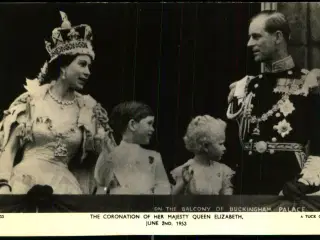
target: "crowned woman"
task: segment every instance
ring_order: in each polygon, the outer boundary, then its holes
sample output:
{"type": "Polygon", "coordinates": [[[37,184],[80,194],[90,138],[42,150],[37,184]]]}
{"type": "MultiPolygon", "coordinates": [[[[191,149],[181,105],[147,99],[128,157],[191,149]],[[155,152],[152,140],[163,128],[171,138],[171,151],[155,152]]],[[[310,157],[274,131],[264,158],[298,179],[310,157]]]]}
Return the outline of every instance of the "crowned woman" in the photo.
{"type": "Polygon", "coordinates": [[[92,194],[96,187],[93,172],[96,160],[102,150],[111,151],[115,145],[111,128],[109,127],[107,112],[90,95],[83,95],[77,92],[83,89],[90,76],[90,67],[95,55],[91,44],[92,38],[92,31],[90,26],[83,24],[76,26],[72,26],[64,12],[60,12],[62,19],[62,25],[52,31],[52,39],[45,42],[50,58],[44,65],[36,79],[28,80],[25,87],[27,91],[14,100],[5,114],[0,124],[0,145],[1,149],[0,162],[0,194],[26,194],[34,185],[48,185],[52,187],[54,194],[92,194]]]}

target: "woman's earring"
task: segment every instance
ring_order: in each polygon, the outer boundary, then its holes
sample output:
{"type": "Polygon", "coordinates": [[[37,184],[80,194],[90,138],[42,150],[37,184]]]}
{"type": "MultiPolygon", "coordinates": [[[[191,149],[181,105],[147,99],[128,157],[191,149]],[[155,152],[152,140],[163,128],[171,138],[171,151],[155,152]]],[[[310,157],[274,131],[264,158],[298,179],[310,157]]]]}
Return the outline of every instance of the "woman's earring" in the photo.
{"type": "Polygon", "coordinates": [[[65,79],[66,77],[66,75],[64,71],[62,74],[62,79],[65,79]]]}

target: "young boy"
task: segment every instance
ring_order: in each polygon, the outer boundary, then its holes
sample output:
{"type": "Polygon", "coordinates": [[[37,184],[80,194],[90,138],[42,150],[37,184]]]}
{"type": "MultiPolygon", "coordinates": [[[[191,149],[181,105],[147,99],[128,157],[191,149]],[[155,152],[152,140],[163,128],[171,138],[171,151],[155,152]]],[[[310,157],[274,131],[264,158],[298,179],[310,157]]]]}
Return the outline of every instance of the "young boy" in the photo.
{"type": "Polygon", "coordinates": [[[108,156],[99,158],[95,171],[95,176],[97,183],[104,187],[107,194],[170,194],[170,184],[159,153],[154,151],[144,149],[139,145],[148,145],[154,131],[153,125],[154,123],[154,115],[150,107],[142,103],[132,101],[122,103],[116,106],[113,110],[110,116],[110,127],[114,130],[115,136],[120,135],[120,143],[108,156]]]}

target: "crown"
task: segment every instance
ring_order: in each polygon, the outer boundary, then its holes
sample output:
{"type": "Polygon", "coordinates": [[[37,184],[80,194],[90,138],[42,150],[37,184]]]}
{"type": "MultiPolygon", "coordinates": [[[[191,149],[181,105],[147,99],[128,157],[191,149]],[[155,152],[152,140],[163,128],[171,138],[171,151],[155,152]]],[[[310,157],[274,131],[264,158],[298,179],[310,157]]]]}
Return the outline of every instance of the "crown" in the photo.
{"type": "Polygon", "coordinates": [[[55,59],[60,55],[86,54],[91,56],[94,60],[95,55],[91,44],[92,38],[92,30],[89,25],[83,24],[76,26],[72,26],[65,12],[60,11],[61,19],[62,17],[62,22],[61,27],[55,28],[52,32],[51,41],[45,41],[45,45],[46,49],[50,56],[49,63],[55,59]]]}

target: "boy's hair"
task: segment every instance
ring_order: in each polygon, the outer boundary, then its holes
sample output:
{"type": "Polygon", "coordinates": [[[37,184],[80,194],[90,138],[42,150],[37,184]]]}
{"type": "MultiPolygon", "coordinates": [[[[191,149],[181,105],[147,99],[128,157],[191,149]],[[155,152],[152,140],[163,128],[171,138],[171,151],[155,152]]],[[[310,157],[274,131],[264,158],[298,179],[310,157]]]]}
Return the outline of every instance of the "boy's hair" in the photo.
{"type": "Polygon", "coordinates": [[[212,118],[214,117],[207,115],[202,116],[198,116],[193,119],[189,124],[185,135],[183,139],[184,140],[186,149],[194,154],[198,154],[203,152],[204,143],[211,142],[215,142],[217,137],[222,135],[225,136],[226,123],[220,119],[212,118]]]}
{"type": "Polygon", "coordinates": [[[121,137],[127,128],[129,121],[132,119],[138,122],[143,119],[149,116],[154,116],[154,114],[151,108],[147,105],[143,103],[134,101],[127,101],[129,102],[125,102],[121,103],[114,107],[110,115],[109,123],[111,127],[116,135],[121,135],[121,137]]]}

